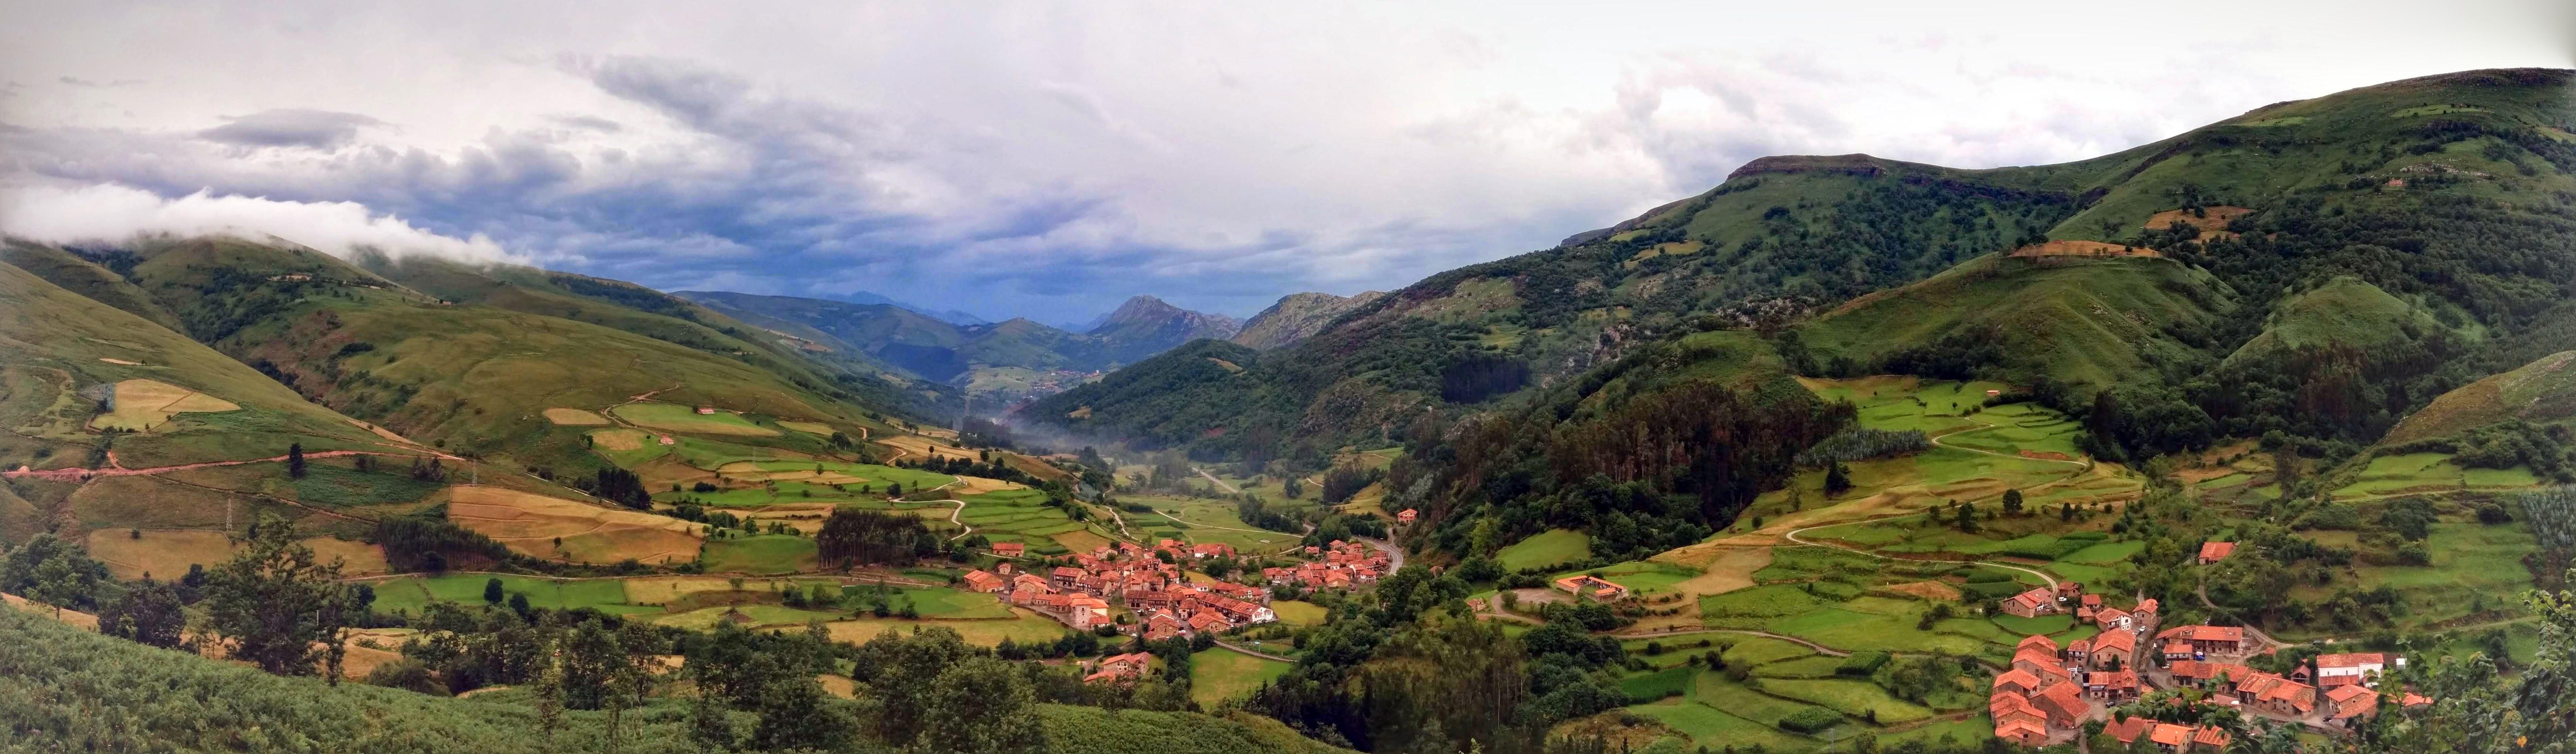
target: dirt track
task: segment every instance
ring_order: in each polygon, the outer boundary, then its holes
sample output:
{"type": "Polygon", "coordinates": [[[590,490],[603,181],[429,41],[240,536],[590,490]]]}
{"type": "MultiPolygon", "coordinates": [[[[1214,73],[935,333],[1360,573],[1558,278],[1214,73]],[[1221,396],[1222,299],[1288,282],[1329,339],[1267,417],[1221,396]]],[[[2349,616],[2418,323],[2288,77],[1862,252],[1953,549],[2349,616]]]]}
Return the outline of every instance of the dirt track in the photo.
{"type": "MultiPolygon", "coordinates": [[[[192,469],[264,463],[282,463],[288,459],[285,455],[270,458],[208,462],[136,469],[125,468],[115,459],[114,451],[109,451],[106,468],[94,469],[76,468],[35,470],[22,466],[18,469],[0,472],[0,477],[40,479],[58,481],[83,481],[97,477],[151,475],[192,469]]],[[[374,451],[338,450],[307,453],[302,457],[309,460],[314,459],[360,455],[420,458],[420,454],[374,451]]],[[[438,454],[441,459],[464,460],[453,456],[438,454]]]]}

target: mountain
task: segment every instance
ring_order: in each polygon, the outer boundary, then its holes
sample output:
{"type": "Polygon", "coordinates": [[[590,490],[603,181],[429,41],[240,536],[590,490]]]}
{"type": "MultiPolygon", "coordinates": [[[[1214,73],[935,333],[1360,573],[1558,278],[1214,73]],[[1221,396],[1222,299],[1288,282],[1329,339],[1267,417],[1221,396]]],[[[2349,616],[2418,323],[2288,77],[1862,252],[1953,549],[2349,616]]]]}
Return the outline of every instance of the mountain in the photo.
{"type": "MultiPolygon", "coordinates": [[[[1207,379],[1171,385],[1222,405],[1188,412],[1209,419],[1196,427],[1139,392],[1080,387],[1030,407],[1026,420],[1122,440],[1115,427],[1154,427],[1156,440],[1210,453],[1240,454],[1249,435],[1337,446],[1424,406],[1480,404],[1572,378],[1642,346],[1687,332],[1738,327],[1811,330],[1819,348],[1804,359],[1849,357],[1852,369],[1917,368],[1982,347],[2008,357],[1967,371],[2051,381],[2058,400],[2081,403],[2106,390],[2122,415],[2142,411],[2137,427],[2193,424],[2199,429],[2141,442],[2160,448],[2202,434],[2241,435],[2282,420],[2313,436],[2368,443],[2412,407],[2483,374],[2576,345],[2576,307],[2564,304],[2576,263],[2557,240],[2576,227],[2558,192],[2576,189],[2576,119],[2563,95],[2570,71],[2513,68],[2418,78],[2269,106],[2120,153],[2058,165],[1964,170],[1857,155],[1767,157],[1749,162],[1712,189],[1550,248],[1438,274],[1350,310],[1320,332],[1265,354],[1240,375],[1160,369],[1207,379]],[[2424,334],[2412,348],[2328,358],[2256,344],[2234,384],[2189,387],[2258,336],[2294,295],[2349,274],[2472,338],[2424,334]],[[2343,374],[2351,389],[2329,396],[2293,383],[2343,374]],[[2326,409],[2313,418],[2282,418],[2301,401],[2326,409]],[[1904,286],[1947,271],[1953,278],[1903,294],[1904,286]],[[1867,320],[1898,329],[1876,337],[1851,324],[1867,320]]],[[[2297,326],[2273,339],[2298,342],[2297,326]]]]}
{"type": "Polygon", "coordinates": [[[925,315],[956,325],[970,325],[991,324],[991,320],[960,310],[941,310],[908,303],[866,291],[855,291],[838,298],[842,301],[856,304],[894,306],[925,315]]]}
{"type": "Polygon", "coordinates": [[[898,369],[903,373],[1009,403],[1049,394],[1092,373],[1147,357],[1198,337],[1222,338],[1240,328],[1230,319],[1178,309],[1148,296],[1130,300],[1092,333],[1073,333],[1019,317],[999,323],[958,325],[893,304],[858,304],[831,300],[712,291],[681,291],[672,295],[785,336],[803,339],[825,359],[851,359],[898,369]]]}
{"type": "Polygon", "coordinates": [[[1133,362],[1193,340],[1233,338],[1243,327],[1243,323],[1230,317],[1202,313],[1179,308],[1152,296],[1141,295],[1129,298],[1085,333],[1109,343],[1111,356],[1120,362],[1133,362]]]}
{"type": "Polygon", "coordinates": [[[1346,297],[1317,292],[1289,294],[1243,323],[1241,330],[1230,339],[1236,343],[1264,350],[1288,345],[1312,335],[1330,324],[1335,318],[1385,295],[1383,291],[1368,291],[1346,297]]]}

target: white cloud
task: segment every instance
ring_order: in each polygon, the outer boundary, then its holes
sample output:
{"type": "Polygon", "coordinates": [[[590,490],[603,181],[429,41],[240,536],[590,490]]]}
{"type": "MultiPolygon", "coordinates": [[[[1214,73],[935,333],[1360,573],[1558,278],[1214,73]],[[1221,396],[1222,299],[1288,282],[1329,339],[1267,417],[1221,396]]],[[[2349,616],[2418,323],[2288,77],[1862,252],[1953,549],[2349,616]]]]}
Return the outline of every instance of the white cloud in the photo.
{"type": "Polygon", "coordinates": [[[1862,153],[1969,168],[2073,160],[2135,146],[2263,104],[2405,77],[2480,67],[2570,64],[2566,3],[2553,0],[2458,0],[2436,14],[2405,1],[1928,4],[1887,0],[1805,3],[902,3],[788,2],[751,9],[691,2],[360,4],[325,13],[246,0],[132,4],[34,4],[0,27],[0,70],[27,71],[0,101],[0,172],[133,186],[170,198],[200,190],[305,203],[357,202],[447,236],[482,234],[533,259],[674,289],[723,282],[770,293],[838,293],[857,285],[1007,316],[1106,307],[1135,292],[1246,315],[1286,291],[1387,289],[1443,269],[1529,250],[1706,188],[1743,161],[1769,153],[1862,153]]]}
{"type": "Polygon", "coordinates": [[[134,188],[110,184],[75,186],[37,184],[0,186],[0,234],[53,243],[121,243],[146,235],[230,235],[255,239],[272,235],[339,256],[367,248],[393,255],[426,254],[473,262],[515,262],[515,257],[481,234],[462,239],[426,232],[394,216],[375,213],[355,202],[297,202],[199,192],[172,199],[134,188]]]}

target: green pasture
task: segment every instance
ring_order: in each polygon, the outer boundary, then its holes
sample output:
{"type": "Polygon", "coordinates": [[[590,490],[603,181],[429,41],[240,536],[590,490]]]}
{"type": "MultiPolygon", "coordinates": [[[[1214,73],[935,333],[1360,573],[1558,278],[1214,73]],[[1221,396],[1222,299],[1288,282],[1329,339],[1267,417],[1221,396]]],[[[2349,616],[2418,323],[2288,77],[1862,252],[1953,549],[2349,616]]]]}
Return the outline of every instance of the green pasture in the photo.
{"type": "Polygon", "coordinates": [[[622,404],[610,409],[616,416],[638,425],[672,431],[747,436],[773,436],[781,434],[778,430],[760,426],[735,413],[724,411],[699,415],[693,406],[671,403],[648,401],[622,404]]]}
{"type": "Polygon", "coordinates": [[[562,580],[510,575],[449,574],[436,576],[405,576],[371,582],[377,596],[373,608],[381,612],[400,610],[418,614],[432,602],[440,601],[468,605],[483,604],[483,590],[490,579],[501,579],[505,594],[525,594],[531,607],[558,610],[591,608],[610,613],[627,614],[659,612],[660,606],[628,604],[623,582],[617,579],[586,579],[562,580]]]}
{"type": "Polygon", "coordinates": [[[1570,529],[1552,529],[1529,537],[1499,550],[1495,556],[1496,562],[1508,571],[1538,570],[1591,557],[1588,534],[1570,529]]]}
{"type": "Polygon", "coordinates": [[[1898,724],[1929,717],[1934,713],[1930,709],[1895,697],[1883,687],[1869,681],[1850,679],[1764,679],[1759,682],[1761,691],[1819,705],[1852,717],[1863,717],[1874,711],[1879,724],[1898,724]]]}
{"type": "Polygon", "coordinates": [[[1192,654],[1190,664],[1192,684],[1191,695],[1202,707],[1213,709],[1224,702],[1246,697],[1263,685],[1283,675],[1294,666],[1290,663],[1260,658],[1223,648],[1214,648],[1192,654]]]}
{"type": "Polygon", "coordinates": [[[759,575],[786,574],[813,571],[817,565],[817,547],[814,540],[798,535],[757,535],[753,536],[708,541],[702,550],[701,561],[708,573],[745,573],[759,575]]]}

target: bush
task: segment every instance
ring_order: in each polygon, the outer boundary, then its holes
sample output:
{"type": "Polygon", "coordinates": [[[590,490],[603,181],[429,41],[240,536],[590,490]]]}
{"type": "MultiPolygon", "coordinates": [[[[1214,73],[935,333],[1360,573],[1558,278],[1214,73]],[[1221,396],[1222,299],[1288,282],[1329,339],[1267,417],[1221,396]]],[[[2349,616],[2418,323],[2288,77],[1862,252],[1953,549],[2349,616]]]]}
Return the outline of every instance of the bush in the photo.
{"type": "Polygon", "coordinates": [[[1848,656],[1835,669],[1836,675],[1855,676],[1869,676],[1890,661],[1890,655],[1882,651],[1861,651],[1848,656]]]}
{"type": "Polygon", "coordinates": [[[1809,707],[1783,717],[1778,724],[1781,729],[1795,733],[1808,734],[1819,732],[1841,723],[1843,716],[1832,711],[1814,707],[1809,707]]]}

